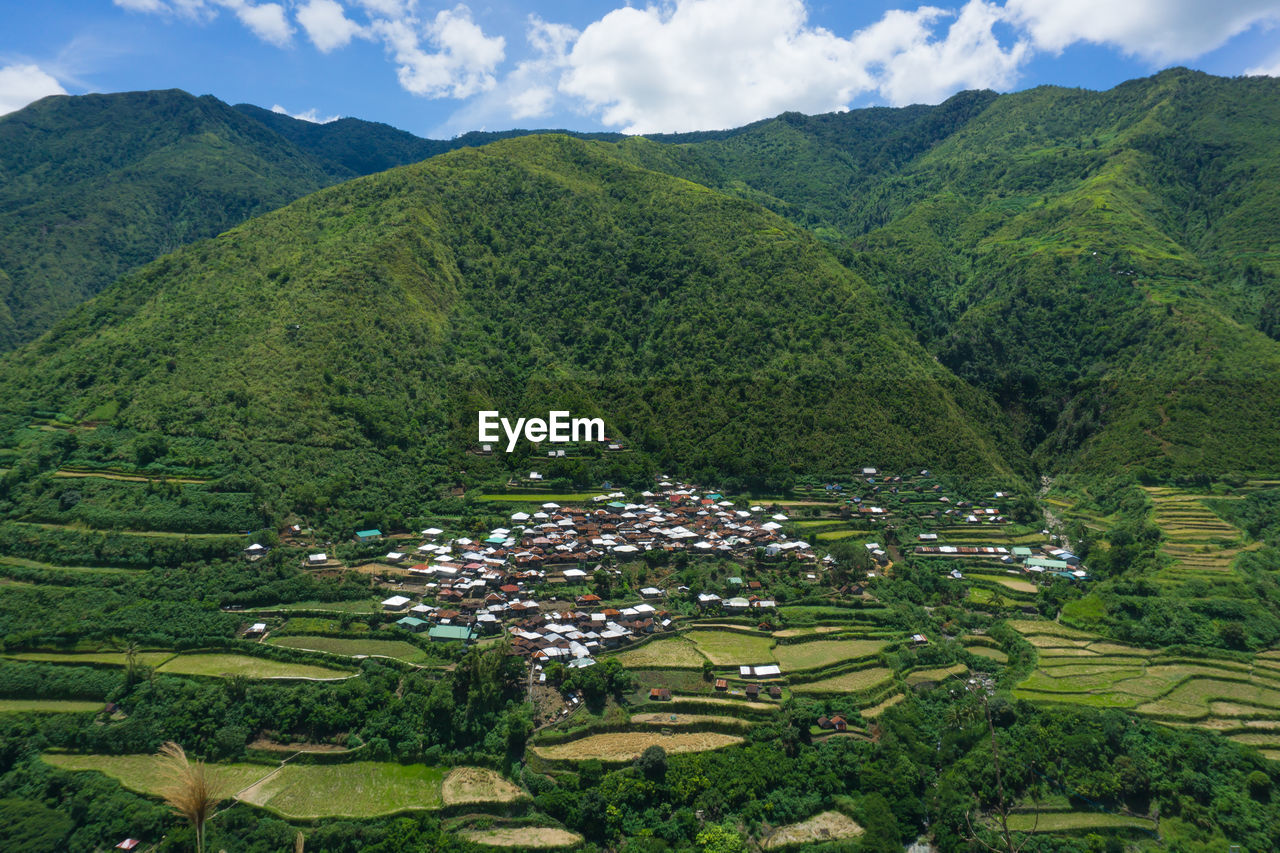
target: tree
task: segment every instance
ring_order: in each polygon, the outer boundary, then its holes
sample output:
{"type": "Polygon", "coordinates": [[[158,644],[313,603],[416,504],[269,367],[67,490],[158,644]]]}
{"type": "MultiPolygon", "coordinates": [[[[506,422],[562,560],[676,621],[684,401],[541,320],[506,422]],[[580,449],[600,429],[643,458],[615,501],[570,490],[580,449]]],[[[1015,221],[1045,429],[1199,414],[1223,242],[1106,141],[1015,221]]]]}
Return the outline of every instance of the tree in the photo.
{"type": "Polygon", "coordinates": [[[156,756],[160,764],[160,774],[166,780],[159,792],[164,800],[178,814],[186,818],[196,833],[196,853],[203,853],[204,827],[221,797],[202,762],[191,763],[182,747],[172,740],[162,745],[156,756]]]}
{"type": "Polygon", "coordinates": [[[665,778],[667,767],[667,753],[663,747],[655,744],[646,748],[643,752],[635,761],[635,765],[649,781],[660,781],[665,778]]]}
{"type": "Polygon", "coordinates": [[[696,835],[696,842],[705,853],[745,853],[747,848],[745,842],[739,834],[731,827],[719,824],[708,824],[696,835]]]}

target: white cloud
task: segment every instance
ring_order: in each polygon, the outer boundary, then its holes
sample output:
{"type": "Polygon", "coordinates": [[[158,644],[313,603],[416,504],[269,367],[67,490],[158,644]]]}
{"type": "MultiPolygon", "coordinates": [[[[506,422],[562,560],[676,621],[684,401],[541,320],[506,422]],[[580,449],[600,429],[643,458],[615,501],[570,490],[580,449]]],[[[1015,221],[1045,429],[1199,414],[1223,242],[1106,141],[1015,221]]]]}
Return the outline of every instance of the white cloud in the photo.
{"type": "Polygon", "coordinates": [[[297,10],[296,17],[312,42],[320,51],[326,53],[345,46],[355,37],[363,34],[363,28],[345,16],[343,6],[334,0],[311,0],[297,10]]]}
{"type": "Polygon", "coordinates": [[[1280,77],[1280,53],[1276,53],[1266,60],[1261,64],[1248,69],[1243,73],[1248,76],[1259,76],[1280,77]]]}
{"type": "Polygon", "coordinates": [[[451,10],[441,10],[430,23],[423,27],[423,34],[436,50],[430,53],[422,48],[415,19],[377,20],[372,26],[384,40],[395,61],[400,64],[398,75],[401,86],[411,93],[435,98],[444,97],[465,98],[491,89],[496,85],[495,70],[505,55],[505,39],[500,36],[487,37],[473,20],[467,7],[460,5],[451,10]]]}
{"type": "Polygon", "coordinates": [[[319,117],[317,110],[313,108],[300,113],[292,113],[279,104],[272,105],[271,111],[278,114],[286,115],[293,118],[313,123],[322,124],[326,124],[337,120],[340,116],[336,115],[323,118],[319,117]]]}
{"type": "Polygon", "coordinates": [[[0,68],[0,114],[10,113],[46,96],[67,93],[54,77],[33,64],[14,64],[0,68]]]}
{"type": "Polygon", "coordinates": [[[127,10],[140,12],[151,13],[166,11],[167,8],[162,0],[113,0],[114,4],[127,10]]]}
{"type": "Polygon", "coordinates": [[[284,7],[277,3],[266,3],[254,5],[236,0],[227,4],[235,13],[242,23],[261,39],[278,46],[286,46],[290,41],[294,29],[288,22],[284,7]]]}
{"type": "Polygon", "coordinates": [[[1055,52],[1081,41],[1117,47],[1126,53],[1157,62],[1170,62],[1191,59],[1222,46],[1232,37],[1261,22],[1280,21],[1280,4],[1273,0],[1215,0],[1210,6],[1202,0],[1029,0],[1007,0],[1006,11],[1009,19],[1029,32],[1038,48],[1055,52]]]}
{"type": "Polygon", "coordinates": [[[822,112],[844,108],[858,95],[876,91],[892,104],[941,100],[961,87],[1008,87],[1028,52],[1023,44],[1003,49],[991,29],[1000,16],[999,8],[977,0],[969,0],[958,15],[933,7],[889,11],[875,24],[847,39],[809,24],[803,0],[678,0],[672,5],[616,9],[586,28],[568,53],[569,68],[559,80],[560,91],[581,99],[590,111],[599,111],[603,121],[631,133],[732,127],[786,110],[822,112]],[[939,21],[953,20],[941,38],[934,33],[939,21]]]}

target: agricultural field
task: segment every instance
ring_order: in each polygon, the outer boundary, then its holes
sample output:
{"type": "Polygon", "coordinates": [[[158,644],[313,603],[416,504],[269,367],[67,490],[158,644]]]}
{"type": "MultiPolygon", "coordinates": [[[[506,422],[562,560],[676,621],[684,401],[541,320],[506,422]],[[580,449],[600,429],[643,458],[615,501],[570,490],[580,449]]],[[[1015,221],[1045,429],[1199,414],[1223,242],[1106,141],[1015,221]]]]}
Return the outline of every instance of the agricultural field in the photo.
{"type": "Polygon", "coordinates": [[[1252,664],[1232,660],[1207,657],[1193,659],[1107,641],[1056,623],[1023,620],[1010,622],[1038,650],[1037,668],[1014,690],[1017,697],[1035,701],[1133,709],[1136,713],[1172,725],[1187,725],[1219,731],[1232,740],[1260,748],[1269,756],[1280,753],[1280,732],[1271,728],[1280,717],[1280,673],[1261,658],[1252,664]]]}
{"type": "Polygon", "coordinates": [[[975,644],[965,646],[966,650],[975,655],[988,658],[1000,663],[1007,663],[1008,659],[1008,655],[1002,650],[982,645],[975,644]]]}
{"type": "Polygon", "coordinates": [[[860,711],[861,717],[872,719],[878,716],[886,710],[900,702],[906,697],[901,693],[896,693],[872,707],[860,711]]]}
{"type": "MultiPolygon", "coordinates": [[[[81,652],[42,651],[6,654],[4,657],[15,660],[73,664],[98,664],[125,667],[127,662],[124,652],[116,651],[81,652]]],[[[173,651],[143,651],[136,654],[136,661],[138,665],[156,667],[175,655],[173,651]]]]}
{"type": "Polygon", "coordinates": [[[480,830],[469,830],[458,833],[460,837],[477,844],[495,847],[517,847],[523,849],[550,849],[575,846],[583,841],[582,836],[564,829],[553,827],[521,826],[517,827],[503,827],[480,830]]]}
{"type": "Polygon", "coordinates": [[[788,637],[796,637],[831,633],[846,630],[846,626],[826,625],[818,625],[820,626],[790,628],[777,631],[774,632],[773,636],[781,638],[788,637]]]}
{"type": "Polygon", "coordinates": [[[1203,502],[1207,499],[1226,500],[1225,496],[1203,495],[1166,487],[1143,487],[1153,506],[1153,521],[1164,534],[1160,550],[1173,560],[1173,565],[1160,573],[1161,577],[1176,583],[1202,578],[1211,582],[1226,578],[1233,573],[1232,564],[1239,553],[1259,546],[1245,543],[1243,533],[1219,517],[1203,502]]]}
{"type": "Polygon", "coordinates": [[[906,681],[909,687],[928,682],[941,682],[953,676],[963,676],[968,673],[968,668],[962,664],[956,664],[950,667],[918,670],[909,673],[906,677],[906,681]]]}
{"type": "Polygon", "coordinates": [[[1009,816],[1009,829],[1024,832],[1058,832],[1087,831],[1117,829],[1139,829],[1153,831],[1154,825],[1152,821],[1142,817],[1093,812],[1041,812],[1038,816],[1034,813],[1018,812],[1009,816]]]}
{"type": "Polygon", "coordinates": [[[450,771],[445,777],[442,783],[442,801],[447,806],[471,803],[508,803],[527,797],[523,790],[493,770],[475,767],[459,767],[450,771]]]}
{"type": "Polygon", "coordinates": [[[589,501],[601,493],[595,492],[591,493],[556,494],[544,493],[490,494],[478,495],[477,500],[486,502],[535,503],[541,504],[550,502],[564,504],[583,503],[589,501]]]}
{"type": "Polygon", "coordinates": [[[857,659],[872,657],[881,651],[888,643],[882,640],[843,639],[841,640],[818,640],[801,643],[779,644],[773,650],[774,657],[786,672],[821,668],[857,659]]]}
{"type": "Polygon", "coordinates": [[[443,804],[442,789],[445,770],[439,767],[419,764],[404,765],[387,762],[350,762],[336,765],[314,765],[290,764],[241,791],[237,798],[244,802],[264,807],[292,819],[311,819],[323,817],[341,817],[364,818],[410,810],[435,809],[443,804]]]}
{"type": "Polygon", "coordinates": [[[255,679],[284,678],[327,680],[346,678],[353,675],[352,671],[319,665],[277,661],[245,655],[222,653],[180,654],[158,667],[159,673],[224,677],[240,675],[255,679]]]}
{"type": "Polygon", "coordinates": [[[48,563],[12,556],[2,556],[0,560],[0,566],[45,570],[52,572],[64,572],[76,574],[103,575],[128,575],[138,573],[140,569],[115,567],[67,566],[48,563]]]}
{"type": "MultiPolygon", "coordinates": [[[[652,640],[636,648],[619,652],[616,657],[622,665],[628,668],[642,668],[651,666],[676,667],[699,669],[707,659],[699,651],[698,647],[686,635],[652,640]]],[[[689,632],[693,634],[702,632],[689,632]]]]}
{"type": "Polygon", "coordinates": [[[792,691],[798,693],[839,693],[858,692],[881,686],[893,678],[893,671],[884,667],[870,667],[811,682],[792,685],[792,691]]]}
{"type": "Polygon", "coordinates": [[[411,664],[425,665],[439,662],[430,653],[404,640],[371,639],[356,639],[315,636],[274,636],[267,640],[268,644],[290,648],[357,657],[377,656],[398,659],[411,664]]]}
{"type": "Polygon", "coordinates": [[[380,611],[378,599],[369,598],[344,601],[305,601],[274,605],[268,607],[254,608],[244,611],[245,613],[279,611],[283,612],[296,611],[307,611],[347,613],[358,613],[365,614],[380,611]]]}
{"type": "Polygon", "coordinates": [[[715,664],[721,666],[768,663],[775,660],[772,649],[774,641],[772,637],[740,632],[717,630],[698,630],[689,632],[688,636],[694,643],[699,651],[715,664]]]}
{"type": "Polygon", "coordinates": [[[657,732],[618,732],[592,735],[562,744],[530,747],[541,758],[565,761],[581,761],[595,758],[607,762],[622,762],[634,760],[647,748],[654,745],[662,746],[668,754],[714,750],[744,742],[743,738],[715,732],[690,732],[665,735],[657,732]]]}
{"type": "Polygon", "coordinates": [[[97,712],[103,710],[105,703],[100,701],[63,700],[41,699],[0,699],[0,714],[9,713],[80,713],[97,712]]]}
{"type": "Polygon", "coordinates": [[[670,713],[646,712],[632,715],[630,722],[634,725],[674,727],[691,726],[710,723],[733,726],[748,726],[747,722],[738,717],[711,714],[670,713]]]}
{"type": "Polygon", "coordinates": [[[804,821],[778,828],[761,843],[764,849],[777,849],[798,845],[817,844],[861,835],[864,831],[860,825],[842,813],[834,811],[826,811],[818,814],[804,821]]]}
{"type": "MultiPolygon", "coordinates": [[[[152,754],[109,755],[86,754],[46,753],[41,758],[47,763],[67,771],[96,771],[116,779],[125,787],[144,794],[155,795],[165,783],[161,762],[152,754]]],[[[221,798],[231,798],[239,791],[270,773],[273,768],[265,765],[242,763],[227,764],[205,764],[206,770],[221,798]]]]}

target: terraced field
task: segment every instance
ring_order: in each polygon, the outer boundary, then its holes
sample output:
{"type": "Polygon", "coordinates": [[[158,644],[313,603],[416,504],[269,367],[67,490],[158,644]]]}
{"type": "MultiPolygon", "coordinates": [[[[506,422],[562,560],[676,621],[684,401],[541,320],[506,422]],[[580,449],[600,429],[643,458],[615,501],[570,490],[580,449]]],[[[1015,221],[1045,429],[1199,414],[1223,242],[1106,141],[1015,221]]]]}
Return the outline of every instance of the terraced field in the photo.
{"type": "Polygon", "coordinates": [[[1033,813],[1014,813],[1009,816],[1009,828],[1015,831],[1044,833],[1051,832],[1087,832],[1123,829],[1138,829],[1150,832],[1154,830],[1154,822],[1143,817],[1091,812],[1042,812],[1037,816],[1033,813]]]}
{"type": "MultiPolygon", "coordinates": [[[[228,653],[176,653],[169,651],[149,651],[139,653],[136,659],[139,664],[155,668],[158,673],[225,677],[240,675],[252,678],[340,679],[352,676],[354,671],[313,664],[279,661],[247,655],[228,653]]],[[[50,652],[16,653],[4,656],[11,659],[67,664],[103,664],[123,667],[127,663],[123,652],[50,652]]]]}
{"type": "Polygon", "coordinates": [[[890,681],[893,676],[892,670],[884,667],[870,667],[811,682],[793,685],[791,690],[798,693],[841,693],[858,692],[878,687],[890,681]]]}
{"type": "Polygon", "coordinates": [[[623,666],[630,668],[642,668],[654,666],[699,669],[707,659],[699,650],[698,646],[686,636],[680,636],[653,640],[639,647],[621,652],[616,657],[623,666]]]}
{"type": "Polygon", "coordinates": [[[688,637],[696,646],[698,651],[713,663],[720,666],[768,663],[775,660],[772,649],[773,637],[742,632],[715,630],[708,630],[689,631],[688,637]]]}
{"type": "Polygon", "coordinates": [[[354,657],[377,656],[398,659],[408,663],[424,665],[439,661],[426,651],[406,641],[381,639],[357,639],[316,636],[274,636],[266,642],[273,645],[297,649],[323,652],[354,657]]]}
{"type": "Polygon", "coordinates": [[[861,835],[864,831],[862,827],[850,818],[839,812],[829,811],[815,815],[805,821],[780,827],[761,843],[765,849],[779,849],[793,846],[817,844],[861,835]]]}
{"type": "Polygon", "coordinates": [[[30,699],[0,699],[0,714],[9,713],[76,713],[97,712],[103,710],[105,702],[99,701],[30,699]]]}
{"type": "Polygon", "coordinates": [[[1219,517],[1204,503],[1205,499],[1225,500],[1229,497],[1196,494],[1168,487],[1143,487],[1153,505],[1153,520],[1165,535],[1160,550],[1175,562],[1171,567],[1161,572],[1162,577],[1178,584],[1194,579],[1219,580],[1232,572],[1232,564],[1239,553],[1259,546],[1245,542],[1242,532],[1219,517]]]}
{"type": "Polygon", "coordinates": [[[1269,651],[1248,664],[1227,658],[1190,658],[1108,641],[1053,622],[1022,620],[1009,623],[1038,650],[1038,667],[1015,689],[1016,696],[1034,701],[1122,708],[1170,725],[1187,725],[1219,731],[1234,741],[1257,747],[1269,758],[1280,759],[1280,669],[1269,651]]]}
{"type": "Polygon", "coordinates": [[[589,736],[561,744],[530,747],[540,757],[555,760],[581,761],[591,759],[613,762],[629,761],[638,757],[649,746],[658,745],[663,747],[668,754],[712,750],[741,743],[744,738],[715,732],[699,732],[677,733],[666,735],[656,732],[617,732],[589,736]]]}
{"type": "Polygon", "coordinates": [[[790,672],[820,668],[852,660],[869,658],[875,655],[887,645],[887,641],[864,639],[816,640],[802,643],[780,644],[773,649],[774,658],[778,661],[784,672],[790,672]]]}

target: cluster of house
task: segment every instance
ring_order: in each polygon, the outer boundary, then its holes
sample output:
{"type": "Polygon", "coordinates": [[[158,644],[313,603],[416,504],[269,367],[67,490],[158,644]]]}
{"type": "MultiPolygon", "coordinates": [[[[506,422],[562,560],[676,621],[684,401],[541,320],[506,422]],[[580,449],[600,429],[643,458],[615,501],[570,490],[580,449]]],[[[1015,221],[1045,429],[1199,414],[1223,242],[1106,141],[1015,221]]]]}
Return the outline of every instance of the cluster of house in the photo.
{"type": "MultiPolygon", "coordinates": [[[[649,602],[662,600],[665,591],[651,586],[640,591],[642,602],[627,608],[603,608],[596,594],[577,595],[573,610],[564,610],[557,597],[540,601],[538,596],[557,586],[585,585],[611,561],[655,550],[742,557],[763,548],[765,555],[811,565],[817,561],[808,542],[790,540],[780,531],[786,516],[755,506],[743,511],[717,493],[704,494],[689,485],[663,480],[638,503],[625,502],[621,493],[599,495],[589,506],[564,507],[549,501],[532,512],[513,512],[509,527],[496,528],[480,541],[464,537],[444,541],[441,528],[422,530],[423,542],[413,551],[391,551],[384,557],[387,563],[400,567],[410,581],[421,583],[423,602],[398,594],[383,601],[384,612],[403,614],[396,624],[415,633],[424,631],[433,639],[470,641],[487,634],[509,632],[516,650],[537,660],[587,661],[596,650],[611,648],[662,628],[669,620],[649,602]]],[[[708,591],[696,596],[699,605],[735,612],[774,608],[776,603],[746,587],[744,595],[725,598],[708,591]]],[[[308,559],[319,567],[330,557],[319,552],[308,559]]],[[[378,531],[361,531],[362,542],[378,531]]],[[[681,586],[676,593],[692,594],[681,586]]]]}
{"type": "MultiPolygon", "coordinates": [[[[1089,580],[1090,576],[1078,557],[1067,550],[1054,546],[1045,546],[1035,550],[1024,546],[1009,548],[1000,546],[916,545],[915,554],[922,556],[953,558],[975,558],[996,559],[1007,565],[1019,565],[1024,573],[1031,575],[1044,575],[1074,580],[1089,580]]],[[[917,536],[922,541],[936,541],[937,533],[922,533],[917,536]]],[[[959,571],[952,571],[952,577],[960,577],[959,571]]]]}

